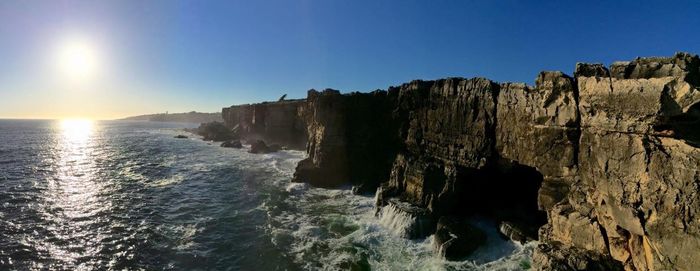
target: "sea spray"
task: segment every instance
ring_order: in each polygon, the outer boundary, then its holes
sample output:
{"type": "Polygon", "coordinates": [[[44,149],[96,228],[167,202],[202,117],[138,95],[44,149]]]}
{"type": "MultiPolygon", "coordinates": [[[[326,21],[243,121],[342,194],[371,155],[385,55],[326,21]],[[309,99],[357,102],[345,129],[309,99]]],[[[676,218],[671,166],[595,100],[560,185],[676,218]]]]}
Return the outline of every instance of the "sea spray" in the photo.
{"type": "Polygon", "coordinates": [[[399,236],[412,239],[425,237],[433,232],[435,228],[435,222],[432,216],[427,209],[412,205],[412,204],[393,198],[387,201],[387,205],[381,208],[378,216],[380,223],[388,228],[394,233],[399,236]]]}

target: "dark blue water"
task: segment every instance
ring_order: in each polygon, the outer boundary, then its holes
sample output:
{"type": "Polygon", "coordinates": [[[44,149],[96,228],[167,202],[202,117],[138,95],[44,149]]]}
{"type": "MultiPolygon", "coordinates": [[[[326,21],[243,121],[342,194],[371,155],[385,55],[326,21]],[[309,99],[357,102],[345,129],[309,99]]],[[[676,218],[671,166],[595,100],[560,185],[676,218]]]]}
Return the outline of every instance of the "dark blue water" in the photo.
{"type": "Polygon", "coordinates": [[[246,149],[228,149],[193,138],[175,139],[182,129],[193,125],[169,123],[106,121],[94,122],[76,121],[0,120],[0,269],[37,270],[263,270],[355,269],[392,270],[416,269],[515,270],[520,261],[527,260],[531,247],[499,243],[478,253],[478,257],[462,262],[447,262],[437,257],[430,244],[431,239],[412,241],[395,236],[392,230],[375,217],[371,197],[352,195],[348,189],[331,190],[311,188],[303,184],[289,183],[295,166],[304,156],[303,152],[287,151],[266,155],[247,154],[246,149]]]}

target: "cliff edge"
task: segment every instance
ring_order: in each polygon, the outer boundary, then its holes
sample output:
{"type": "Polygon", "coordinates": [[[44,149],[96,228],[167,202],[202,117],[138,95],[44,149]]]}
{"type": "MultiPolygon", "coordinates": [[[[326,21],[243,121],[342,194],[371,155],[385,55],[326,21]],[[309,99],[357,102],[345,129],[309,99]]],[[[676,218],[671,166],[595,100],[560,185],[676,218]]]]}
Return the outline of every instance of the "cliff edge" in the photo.
{"type": "MultiPolygon", "coordinates": [[[[572,77],[561,72],[540,72],[533,87],[520,83],[499,83],[483,78],[452,78],[430,81],[417,80],[382,91],[342,94],[335,90],[309,91],[307,100],[246,105],[224,109],[224,121],[232,127],[237,125],[249,133],[275,140],[304,143],[309,156],[298,164],[294,180],[324,187],[352,184],[358,193],[377,192],[377,205],[400,209],[405,203],[416,207],[426,231],[412,236],[433,234],[437,221],[454,221],[454,217],[485,216],[499,222],[501,232],[515,240],[540,240],[533,257],[533,266],[539,270],[689,270],[700,265],[700,221],[696,214],[700,206],[700,60],[697,55],[678,53],[672,57],[639,58],[628,62],[617,62],[608,67],[598,64],[578,63],[572,77]]],[[[443,231],[460,223],[440,227],[443,231]]]]}

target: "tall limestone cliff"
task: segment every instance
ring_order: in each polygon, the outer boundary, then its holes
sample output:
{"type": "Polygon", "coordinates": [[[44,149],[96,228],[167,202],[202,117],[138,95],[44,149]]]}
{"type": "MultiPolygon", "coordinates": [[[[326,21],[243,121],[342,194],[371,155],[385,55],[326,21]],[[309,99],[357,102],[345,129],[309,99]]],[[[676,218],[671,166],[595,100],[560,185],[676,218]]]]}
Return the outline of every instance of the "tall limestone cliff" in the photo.
{"type": "Polygon", "coordinates": [[[270,117],[271,103],[233,107],[223,112],[227,124],[269,138],[272,133],[308,137],[308,157],[298,164],[294,179],[325,187],[353,184],[362,193],[379,187],[378,204],[413,205],[424,218],[421,223],[434,223],[472,215],[487,216],[503,224],[502,229],[515,230],[521,240],[538,239],[540,243],[533,256],[533,266],[538,270],[691,270],[700,264],[700,150],[700,60],[696,55],[679,53],[668,58],[639,58],[629,62],[616,62],[608,68],[599,64],[577,64],[573,77],[560,72],[542,72],[536,78],[534,87],[519,83],[498,83],[482,78],[450,78],[432,81],[414,81],[383,91],[343,94],[335,90],[309,91],[306,101],[273,106],[284,108],[281,114],[270,117]]]}
{"type": "Polygon", "coordinates": [[[628,62],[614,63],[608,70],[601,65],[577,64],[575,75],[579,91],[579,107],[581,118],[581,134],[578,157],[579,165],[578,181],[571,186],[572,191],[567,199],[550,210],[550,222],[542,231],[544,240],[558,241],[571,246],[589,249],[612,256],[630,270],[692,270],[700,265],[700,222],[695,214],[700,209],[700,196],[698,192],[700,181],[700,151],[698,138],[700,130],[700,94],[698,82],[700,75],[700,61],[698,57],[680,53],[671,58],[643,58],[628,62]]]}
{"type": "Polygon", "coordinates": [[[386,179],[396,152],[397,142],[391,119],[391,103],[385,92],[379,91],[368,93],[353,93],[342,95],[336,90],[328,89],[321,92],[310,90],[301,114],[307,126],[308,139],[307,150],[309,157],[300,162],[295,173],[294,180],[308,182],[318,186],[327,187],[337,186],[348,183],[355,184],[358,192],[374,191],[382,181],[386,179]]]}
{"type": "Polygon", "coordinates": [[[244,139],[253,140],[261,139],[268,143],[283,145],[293,149],[304,149],[307,140],[306,129],[306,124],[303,120],[301,113],[302,107],[306,105],[305,100],[286,100],[274,102],[266,102],[255,104],[251,104],[239,105],[223,108],[222,115],[225,125],[231,129],[235,129],[244,139]]]}

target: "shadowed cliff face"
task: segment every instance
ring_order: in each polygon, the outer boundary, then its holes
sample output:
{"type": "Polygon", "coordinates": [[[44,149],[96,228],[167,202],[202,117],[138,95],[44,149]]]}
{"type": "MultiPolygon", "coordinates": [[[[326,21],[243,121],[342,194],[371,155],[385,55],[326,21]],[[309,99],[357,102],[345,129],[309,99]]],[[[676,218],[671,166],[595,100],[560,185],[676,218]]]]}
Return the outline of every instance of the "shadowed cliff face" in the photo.
{"type": "Polygon", "coordinates": [[[385,92],[379,91],[368,93],[354,93],[342,95],[337,91],[328,89],[320,93],[314,90],[310,90],[302,115],[304,120],[307,124],[309,136],[307,150],[309,157],[299,163],[293,180],[312,183],[317,186],[332,187],[350,183],[356,186],[356,192],[373,192],[389,174],[390,166],[395,156],[398,145],[395,125],[391,118],[391,103],[385,92]]]}
{"type": "Polygon", "coordinates": [[[225,125],[229,128],[235,130],[244,139],[251,141],[260,139],[269,144],[277,144],[294,149],[304,149],[307,140],[306,129],[306,125],[300,114],[303,106],[305,106],[305,100],[286,100],[288,101],[268,102],[256,104],[238,105],[222,109],[222,115],[225,125]]]}
{"type": "MultiPolygon", "coordinates": [[[[377,204],[400,200],[425,209],[436,221],[443,216],[484,216],[520,226],[519,231],[542,241],[532,259],[539,270],[691,270],[700,264],[700,223],[695,213],[700,209],[700,131],[700,61],[697,56],[680,53],[671,58],[640,58],[630,62],[617,62],[609,68],[599,64],[577,64],[574,78],[560,72],[543,72],[538,75],[534,86],[516,83],[499,84],[483,78],[466,79],[452,78],[433,81],[415,81],[384,91],[344,94],[334,90],[310,91],[307,100],[298,104],[296,123],[304,123],[308,137],[308,158],[299,163],[294,179],[325,187],[352,184],[362,193],[381,186],[377,204]]],[[[258,115],[242,109],[223,113],[245,119],[239,122],[242,128],[256,130],[258,115]]]]}

